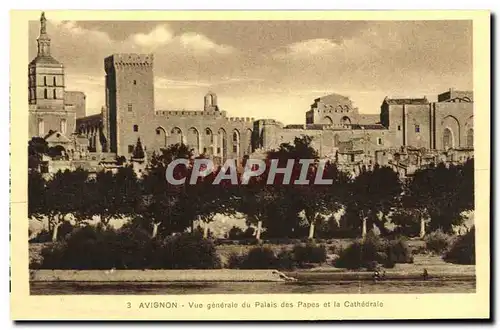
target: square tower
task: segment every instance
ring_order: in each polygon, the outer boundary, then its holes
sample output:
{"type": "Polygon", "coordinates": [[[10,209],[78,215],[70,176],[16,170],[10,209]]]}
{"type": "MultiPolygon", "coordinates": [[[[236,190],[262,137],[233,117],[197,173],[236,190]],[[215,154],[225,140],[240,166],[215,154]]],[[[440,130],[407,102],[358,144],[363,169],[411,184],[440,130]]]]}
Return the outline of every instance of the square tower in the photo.
{"type": "Polygon", "coordinates": [[[51,40],[47,32],[47,21],[43,12],[40,19],[40,33],[37,41],[38,47],[37,56],[28,64],[28,91],[29,113],[29,139],[35,136],[44,137],[51,131],[56,131],[68,136],[74,132],[76,122],[76,118],[74,109],[65,107],[65,81],[64,66],[51,55],[51,40]]]}
{"type": "Polygon", "coordinates": [[[143,141],[141,134],[144,135],[150,127],[148,127],[154,120],[154,89],[153,54],[114,54],[104,59],[104,63],[106,75],[105,85],[106,91],[106,106],[107,110],[106,114],[109,125],[109,138],[110,152],[114,152],[119,156],[128,156],[132,153],[139,137],[143,141]]]}

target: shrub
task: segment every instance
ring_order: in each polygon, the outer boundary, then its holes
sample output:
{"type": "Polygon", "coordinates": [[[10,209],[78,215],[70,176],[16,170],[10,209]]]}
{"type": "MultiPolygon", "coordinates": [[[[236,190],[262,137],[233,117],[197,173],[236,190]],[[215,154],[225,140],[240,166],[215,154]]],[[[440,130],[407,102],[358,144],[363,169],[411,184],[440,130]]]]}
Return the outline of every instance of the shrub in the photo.
{"type": "Polygon", "coordinates": [[[283,270],[291,270],[295,269],[297,265],[292,251],[286,249],[282,249],[277,256],[277,268],[283,270]]]}
{"type": "Polygon", "coordinates": [[[232,252],[229,256],[226,265],[226,267],[232,269],[237,269],[241,267],[245,259],[245,256],[234,252],[232,252]]]}
{"type": "Polygon", "coordinates": [[[425,244],[427,251],[433,252],[437,254],[441,254],[444,252],[446,252],[453,242],[453,237],[448,234],[444,233],[441,229],[439,229],[429,234],[425,238],[425,244]]]}
{"type": "Polygon", "coordinates": [[[469,232],[462,236],[457,239],[448,252],[444,255],[443,259],[447,262],[459,264],[475,264],[475,231],[474,226],[469,232]]]}
{"type": "Polygon", "coordinates": [[[149,232],[139,228],[125,227],[119,230],[115,230],[101,226],[88,226],[76,230],[68,236],[67,240],[42,250],[43,259],[40,268],[51,269],[141,269],[162,268],[171,269],[208,268],[220,268],[220,260],[216,252],[214,244],[210,241],[203,239],[200,235],[186,234],[166,238],[165,240],[151,239],[149,232]]]}
{"type": "Polygon", "coordinates": [[[403,238],[398,238],[400,239],[391,240],[388,244],[386,249],[387,259],[389,263],[413,263],[413,256],[411,250],[408,245],[406,240],[403,238]]]}
{"type": "Polygon", "coordinates": [[[58,230],[58,239],[66,239],[67,236],[72,233],[75,228],[74,227],[69,221],[64,221],[60,226],[58,230]]]}
{"type": "Polygon", "coordinates": [[[242,233],[242,237],[245,239],[251,239],[255,238],[255,229],[253,227],[249,227],[242,233]]]}
{"type": "Polygon", "coordinates": [[[243,231],[241,228],[234,226],[229,230],[228,235],[228,239],[232,240],[236,240],[240,239],[243,235],[243,231]]]}
{"type": "Polygon", "coordinates": [[[184,233],[180,235],[167,238],[164,243],[162,251],[161,268],[172,269],[208,269],[221,268],[221,261],[216,251],[215,244],[210,240],[204,239],[202,235],[196,234],[184,233]]]}
{"type": "Polygon", "coordinates": [[[277,258],[273,250],[269,248],[265,247],[255,247],[250,250],[244,259],[241,265],[241,268],[250,269],[268,269],[277,268],[277,258]]]}
{"type": "Polygon", "coordinates": [[[36,236],[29,241],[31,243],[42,243],[51,242],[52,240],[52,235],[48,230],[44,229],[42,229],[36,236]]]}
{"type": "Polygon", "coordinates": [[[364,241],[357,241],[353,243],[341,252],[338,259],[334,260],[334,265],[339,268],[356,269],[365,268],[369,270],[374,270],[379,264],[387,268],[392,268],[397,263],[412,263],[413,259],[410,249],[404,239],[400,239],[387,242],[374,235],[368,234],[364,241]]]}
{"type": "Polygon", "coordinates": [[[339,255],[342,251],[342,247],[341,245],[333,244],[328,246],[328,252],[331,254],[335,254],[339,255]]]}
{"type": "Polygon", "coordinates": [[[296,262],[300,264],[309,263],[321,263],[326,261],[327,254],[325,245],[319,245],[308,243],[304,245],[295,245],[292,250],[293,255],[296,262]]]}

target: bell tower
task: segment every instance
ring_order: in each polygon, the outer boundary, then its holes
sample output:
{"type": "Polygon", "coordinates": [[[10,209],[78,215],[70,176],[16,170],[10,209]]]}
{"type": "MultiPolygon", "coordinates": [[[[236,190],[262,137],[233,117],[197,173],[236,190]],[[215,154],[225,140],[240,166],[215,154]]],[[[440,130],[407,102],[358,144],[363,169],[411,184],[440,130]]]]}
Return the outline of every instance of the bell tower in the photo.
{"type": "Polygon", "coordinates": [[[29,131],[30,137],[37,136],[43,137],[50,131],[64,131],[64,134],[71,134],[74,130],[76,123],[76,115],[74,109],[66,109],[64,104],[65,94],[65,83],[64,66],[51,55],[51,40],[47,32],[47,20],[43,12],[40,18],[40,32],[37,41],[37,56],[29,63],[28,70],[28,85],[29,115],[29,131]]]}

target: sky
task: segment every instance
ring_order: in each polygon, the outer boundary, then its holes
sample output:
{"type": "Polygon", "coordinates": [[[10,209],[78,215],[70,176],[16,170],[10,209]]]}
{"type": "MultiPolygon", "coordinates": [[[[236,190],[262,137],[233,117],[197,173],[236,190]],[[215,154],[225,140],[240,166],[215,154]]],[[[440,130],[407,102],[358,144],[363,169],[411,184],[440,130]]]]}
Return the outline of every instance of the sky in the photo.
{"type": "MultiPolygon", "coordinates": [[[[52,41],[51,54],[65,66],[66,78],[66,90],[79,90],[87,95],[87,115],[98,113],[105,102],[104,89],[104,58],[114,53],[154,53],[155,93],[156,110],[182,109],[201,110],[203,106],[203,97],[209,90],[217,94],[220,108],[235,117],[274,118],[286,124],[305,124],[305,113],[316,98],[333,93],[349,96],[361,113],[378,113],[384,97],[425,97],[434,101],[438,94],[453,88],[461,90],[472,90],[472,21],[55,21],[48,18],[47,31],[52,41]]],[[[39,21],[31,21],[29,29],[29,59],[36,57],[39,21]]]]}

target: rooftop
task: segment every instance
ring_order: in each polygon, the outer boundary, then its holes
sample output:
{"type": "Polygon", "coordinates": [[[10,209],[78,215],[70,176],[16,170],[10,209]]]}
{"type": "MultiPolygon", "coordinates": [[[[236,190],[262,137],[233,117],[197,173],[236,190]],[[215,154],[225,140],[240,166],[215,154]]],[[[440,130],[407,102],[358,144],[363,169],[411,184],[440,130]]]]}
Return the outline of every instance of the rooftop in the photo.
{"type": "Polygon", "coordinates": [[[62,64],[55,59],[50,55],[39,55],[33,59],[30,63],[30,65],[40,64],[44,64],[57,65],[62,66],[62,64]]]}
{"type": "Polygon", "coordinates": [[[394,99],[386,97],[384,100],[387,104],[392,105],[397,105],[416,104],[429,104],[429,102],[426,97],[422,98],[394,98],[394,99]]]}

